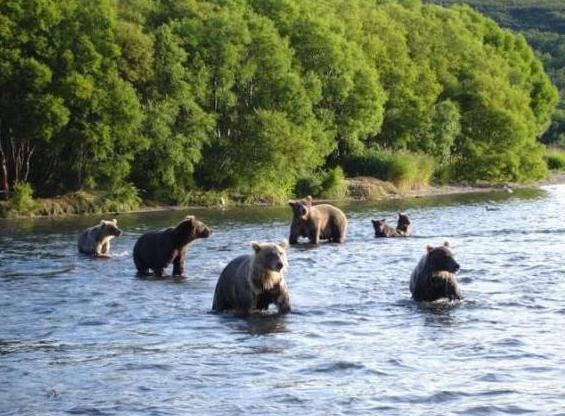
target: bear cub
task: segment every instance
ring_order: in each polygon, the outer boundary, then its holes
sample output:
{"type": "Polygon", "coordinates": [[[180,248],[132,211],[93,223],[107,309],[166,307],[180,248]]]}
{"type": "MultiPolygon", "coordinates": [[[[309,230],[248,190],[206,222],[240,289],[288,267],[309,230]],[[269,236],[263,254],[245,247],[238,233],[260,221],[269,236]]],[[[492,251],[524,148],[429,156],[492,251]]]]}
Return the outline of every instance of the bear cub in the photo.
{"type": "Polygon", "coordinates": [[[448,242],[446,241],[443,246],[437,247],[427,246],[427,252],[421,259],[411,275],[410,288],[414,300],[431,302],[441,298],[448,298],[449,300],[462,299],[462,294],[459,288],[455,274],[460,268],[453,255],[448,242]]]}
{"type": "Polygon", "coordinates": [[[78,241],[78,251],[81,253],[98,257],[111,257],[110,250],[110,240],[114,238],[122,235],[122,231],[117,226],[117,219],[109,220],[101,220],[100,223],[83,231],[80,235],[78,241]]]}
{"type": "Polygon", "coordinates": [[[398,218],[396,230],[401,236],[410,236],[412,233],[412,226],[411,221],[407,214],[399,213],[398,218]]]}
{"type": "Polygon", "coordinates": [[[411,222],[407,214],[398,213],[398,220],[396,228],[397,229],[393,228],[386,223],[386,219],[378,220],[372,220],[372,222],[376,238],[383,237],[387,238],[394,237],[406,237],[412,235],[412,227],[411,222]]]}
{"type": "Polygon", "coordinates": [[[293,219],[291,224],[289,240],[289,244],[297,244],[299,238],[304,237],[309,239],[310,243],[315,244],[319,244],[320,240],[328,240],[331,242],[340,243],[344,243],[348,222],[346,216],[341,210],[329,204],[312,205],[312,197],[308,196],[301,201],[289,201],[289,205],[293,211],[293,219]]]}
{"type": "Polygon", "coordinates": [[[150,231],[140,236],[133,249],[133,256],[135,265],[139,276],[145,276],[150,275],[150,269],[156,277],[163,277],[164,270],[173,262],[173,276],[183,276],[185,256],[190,243],[197,239],[207,238],[212,234],[212,230],[193,216],[188,216],[177,225],[163,230],[150,231]]]}
{"type": "Polygon", "coordinates": [[[287,285],[283,274],[288,265],[286,250],[288,246],[288,242],[284,240],[281,244],[252,242],[253,254],[240,256],[232,260],[223,270],[216,285],[212,309],[216,312],[233,311],[238,315],[245,316],[256,311],[267,310],[270,304],[275,304],[280,314],[288,313],[291,309],[287,285]]]}

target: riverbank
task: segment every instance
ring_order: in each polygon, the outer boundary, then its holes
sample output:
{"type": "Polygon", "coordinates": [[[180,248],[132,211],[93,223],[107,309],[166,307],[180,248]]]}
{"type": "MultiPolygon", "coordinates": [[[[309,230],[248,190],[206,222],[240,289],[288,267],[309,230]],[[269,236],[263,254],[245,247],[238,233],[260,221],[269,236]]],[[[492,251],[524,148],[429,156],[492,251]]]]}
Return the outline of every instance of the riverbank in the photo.
{"type": "MultiPolygon", "coordinates": [[[[118,195],[101,192],[78,191],[61,196],[50,198],[39,198],[28,201],[24,209],[18,209],[12,206],[11,201],[0,201],[0,218],[53,217],[94,214],[112,214],[163,211],[173,211],[200,207],[262,205],[276,205],[267,198],[258,198],[251,200],[235,195],[211,193],[199,193],[197,197],[188,200],[186,205],[169,205],[142,199],[128,195],[126,199],[118,195]]],[[[341,201],[363,201],[410,198],[420,198],[433,196],[504,191],[502,185],[457,183],[444,185],[431,185],[401,192],[393,183],[370,177],[347,178],[347,194],[341,201]]],[[[510,188],[526,188],[537,187],[550,184],[558,184],[565,183],[565,172],[558,172],[552,174],[543,181],[527,184],[509,184],[510,188]]],[[[335,200],[323,200],[329,202],[339,202],[335,200]]]]}

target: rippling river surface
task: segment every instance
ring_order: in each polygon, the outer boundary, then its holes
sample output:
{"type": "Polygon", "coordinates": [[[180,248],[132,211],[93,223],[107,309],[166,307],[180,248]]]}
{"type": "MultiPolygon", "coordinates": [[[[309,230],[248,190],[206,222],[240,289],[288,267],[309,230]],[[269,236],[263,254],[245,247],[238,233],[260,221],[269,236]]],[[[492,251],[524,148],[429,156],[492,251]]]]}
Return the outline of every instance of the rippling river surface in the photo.
{"type": "Polygon", "coordinates": [[[287,237],[291,213],[289,207],[190,211],[215,229],[211,239],[195,241],[186,260],[187,279],[181,282],[136,279],[131,255],[134,242],[142,232],[175,224],[189,211],[120,215],[119,222],[125,236],[114,240],[112,260],[89,259],[76,253],[76,239],[81,230],[96,223],[100,217],[80,217],[52,220],[0,221],[0,415],[88,414],[97,415],[240,415],[293,414],[297,415],[422,414],[565,414],[565,186],[559,185],[510,195],[493,193],[341,205],[351,220],[346,244],[290,248],[287,279],[294,311],[289,316],[259,316],[246,320],[209,313],[216,281],[223,267],[234,257],[250,252],[249,241],[276,241],[287,237]],[[439,245],[449,238],[462,269],[458,277],[466,299],[462,302],[419,305],[411,301],[408,287],[409,275],[429,244],[439,245]],[[399,209],[411,214],[416,236],[404,239],[374,239],[370,219],[386,217],[392,223],[399,209]]]}

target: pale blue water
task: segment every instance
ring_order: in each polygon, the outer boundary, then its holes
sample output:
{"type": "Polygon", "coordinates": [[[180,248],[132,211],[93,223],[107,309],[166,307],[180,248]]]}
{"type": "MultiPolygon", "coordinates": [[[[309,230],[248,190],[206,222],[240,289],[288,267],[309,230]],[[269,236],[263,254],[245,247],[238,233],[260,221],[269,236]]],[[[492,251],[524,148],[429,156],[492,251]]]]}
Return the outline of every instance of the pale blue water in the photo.
{"type": "Polygon", "coordinates": [[[143,231],[175,224],[189,211],[118,216],[125,235],[113,242],[114,258],[108,261],[85,258],[76,252],[76,238],[81,230],[97,222],[99,217],[0,221],[0,415],[90,414],[95,415],[238,415],[293,414],[297,415],[516,414],[565,414],[565,224],[565,186],[552,186],[540,191],[519,191],[514,194],[484,194],[357,204],[342,207],[351,220],[346,244],[290,249],[288,281],[294,313],[284,317],[270,316],[244,320],[209,314],[215,283],[223,267],[235,256],[249,252],[249,240],[277,241],[288,236],[290,213],[289,207],[190,211],[216,230],[212,238],[195,242],[186,259],[189,278],[182,282],[137,280],[131,256],[134,241],[143,231]],[[411,301],[408,286],[409,275],[428,244],[439,244],[448,238],[462,267],[459,277],[466,299],[463,303],[420,306],[411,301]],[[396,211],[405,209],[413,218],[416,236],[408,239],[374,239],[370,219],[386,217],[392,222],[396,211]],[[486,205],[501,209],[486,211],[486,205]]]}

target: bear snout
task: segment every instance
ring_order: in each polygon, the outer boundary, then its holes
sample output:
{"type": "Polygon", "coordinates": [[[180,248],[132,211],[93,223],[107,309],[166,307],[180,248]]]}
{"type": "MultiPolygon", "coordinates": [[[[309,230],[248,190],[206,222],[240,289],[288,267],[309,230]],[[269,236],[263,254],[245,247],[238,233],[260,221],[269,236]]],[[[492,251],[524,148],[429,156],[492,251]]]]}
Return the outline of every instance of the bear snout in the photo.
{"type": "Polygon", "coordinates": [[[283,262],[279,261],[278,261],[275,266],[275,270],[277,271],[281,271],[282,270],[284,266],[283,262]]]}
{"type": "Polygon", "coordinates": [[[451,268],[450,272],[455,273],[460,270],[460,265],[455,261],[453,261],[450,268],[451,268]]]}

